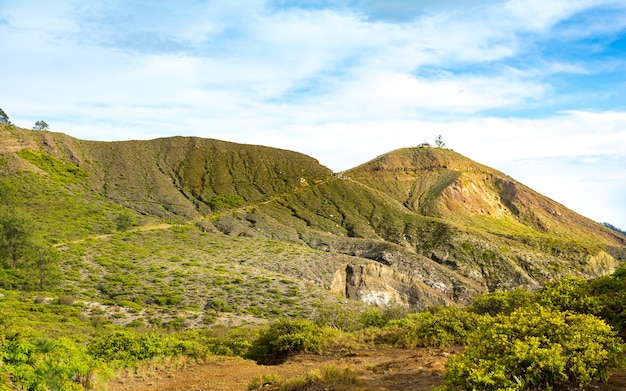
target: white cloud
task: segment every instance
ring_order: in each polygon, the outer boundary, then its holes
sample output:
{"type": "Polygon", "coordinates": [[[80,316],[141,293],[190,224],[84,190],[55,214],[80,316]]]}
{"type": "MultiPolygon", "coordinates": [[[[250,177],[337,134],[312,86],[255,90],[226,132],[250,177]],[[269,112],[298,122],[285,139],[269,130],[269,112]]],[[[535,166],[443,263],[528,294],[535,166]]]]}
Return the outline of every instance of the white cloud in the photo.
{"type": "MultiPolygon", "coordinates": [[[[529,172],[541,187],[562,169],[572,173],[561,186],[572,186],[577,174],[572,164],[553,163],[574,156],[623,156],[626,149],[626,114],[618,100],[609,107],[594,105],[593,96],[622,96],[618,86],[608,86],[607,91],[567,91],[568,75],[619,74],[624,58],[587,58],[592,52],[566,51],[568,41],[600,35],[608,42],[626,26],[623,2],[582,0],[447,1],[435,2],[417,1],[361,2],[294,1],[286,8],[259,0],[243,3],[226,1],[168,3],[88,2],[69,1],[5,1],[0,4],[0,52],[9,53],[0,64],[0,105],[15,123],[29,127],[38,119],[46,120],[53,128],[82,138],[101,139],[151,138],[172,135],[192,135],[292,149],[312,155],[334,170],[344,170],[395,148],[414,145],[442,134],[448,146],[484,164],[529,172]],[[523,162],[531,161],[553,166],[552,172],[523,162]],[[566,55],[551,57],[552,52],[563,49],[566,55]]],[[[616,160],[608,160],[613,177],[600,178],[618,193],[616,160]]],[[[581,181],[588,183],[593,177],[590,171],[581,181]]],[[[585,162],[599,168],[601,163],[585,162]]],[[[609,195],[610,187],[601,187],[609,195]]]]}

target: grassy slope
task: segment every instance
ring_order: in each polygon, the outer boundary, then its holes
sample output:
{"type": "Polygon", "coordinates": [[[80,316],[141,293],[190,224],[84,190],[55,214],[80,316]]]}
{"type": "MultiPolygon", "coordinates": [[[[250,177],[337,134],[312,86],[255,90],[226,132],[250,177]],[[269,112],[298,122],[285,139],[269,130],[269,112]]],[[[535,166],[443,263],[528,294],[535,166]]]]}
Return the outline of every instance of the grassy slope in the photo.
{"type": "MultiPolygon", "coordinates": [[[[458,299],[485,289],[530,286],[567,274],[593,275],[613,267],[611,256],[596,256],[601,249],[622,248],[625,238],[570,211],[496,171],[469,160],[449,150],[412,148],[395,151],[336,176],[314,159],[301,154],[276,149],[188,137],[109,143],[80,141],[58,133],[28,131],[1,126],[3,180],[21,193],[25,208],[34,216],[46,238],[56,243],[115,232],[115,216],[129,212],[141,226],[164,221],[175,223],[198,222],[181,229],[131,233],[63,246],[65,267],[71,288],[78,293],[115,301],[134,300],[147,304],[202,308],[215,296],[229,309],[267,315],[285,313],[296,314],[300,309],[287,310],[290,300],[308,304],[325,295],[320,289],[329,287],[334,272],[351,260],[341,254],[375,260],[407,274],[457,287],[448,297],[458,299]],[[256,310],[244,298],[246,291],[264,292],[274,291],[256,310]],[[298,288],[299,295],[277,305],[291,285],[298,288]],[[265,272],[274,282],[257,283],[265,272]],[[220,265],[228,270],[227,276],[215,271],[220,265]],[[181,296],[167,303],[166,296],[181,296]],[[290,284],[275,282],[289,279],[290,284]]],[[[337,300],[326,294],[329,303],[337,300]]]]}

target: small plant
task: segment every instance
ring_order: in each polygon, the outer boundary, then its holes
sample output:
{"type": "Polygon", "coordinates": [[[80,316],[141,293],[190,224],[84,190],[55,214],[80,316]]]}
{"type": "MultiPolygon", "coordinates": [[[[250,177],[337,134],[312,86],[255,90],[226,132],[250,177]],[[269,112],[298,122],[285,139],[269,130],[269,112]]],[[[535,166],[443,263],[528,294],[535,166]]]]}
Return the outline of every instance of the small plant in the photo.
{"type": "Polygon", "coordinates": [[[0,337],[0,343],[2,347],[2,365],[0,369],[0,389],[47,390],[82,390],[95,388],[98,377],[104,378],[108,376],[101,361],[88,355],[83,347],[79,347],[69,340],[36,339],[25,337],[18,333],[11,333],[0,337]],[[6,385],[4,378],[9,378],[11,386],[6,385]]]}
{"type": "Polygon", "coordinates": [[[61,305],[70,306],[74,304],[76,300],[74,296],[73,295],[65,294],[64,295],[60,295],[57,301],[59,305],[61,305]]]}
{"type": "Polygon", "coordinates": [[[130,229],[134,226],[136,225],[136,223],[133,218],[129,213],[123,212],[125,213],[122,213],[118,214],[115,220],[117,230],[121,232],[126,231],[130,229]]]}
{"type": "Polygon", "coordinates": [[[280,381],[277,376],[267,379],[272,382],[263,383],[265,376],[259,377],[249,385],[248,390],[254,390],[263,389],[264,385],[276,385],[280,391],[302,391],[314,389],[322,389],[326,390],[333,389],[338,385],[353,385],[358,383],[358,373],[348,368],[340,369],[332,365],[324,367],[322,371],[316,370],[312,370],[301,376],[280,381]]]}
{"type": "Polygon", "coordinates": [[[217,195],[210,200],[209,203],[210,208],[215,211],[223,211],[239,207],[243,205],[245,201],[241,196],[235,195],[217,195]]]}
{"type": "Polygon", "coordinates": [[[261,389],[266,386],[274,384],[278,382],[280,378],[277,374],[271,373],[273,374],[265,374],[255,377],[246,390],[251,391],[261,389]]]}

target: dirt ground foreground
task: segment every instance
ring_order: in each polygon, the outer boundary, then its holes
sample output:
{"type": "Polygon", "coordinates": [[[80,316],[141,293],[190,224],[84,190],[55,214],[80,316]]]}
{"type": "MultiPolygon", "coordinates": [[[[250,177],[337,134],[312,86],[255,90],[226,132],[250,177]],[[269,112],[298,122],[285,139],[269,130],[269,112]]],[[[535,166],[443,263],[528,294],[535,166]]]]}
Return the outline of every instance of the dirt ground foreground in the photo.
{"type": "MultiPolygon", "coordinates": [[[[391,349],[363,350],[347,356],[296,355],[283,364],[274,366],[261,366],[251,361],[236,357],[216,357],[204,364],[192,366],[183,369],[159,371],[149,376],[132,376],[114,380],[107,386],[110,391],[245,391],[255,378],[261,375],[278,375],[281,380],[301,376],[314,370],[321,371],[328,366],[333,366],[339,369],[349,368],[358,373],[358,383],[353,385],[340,385],[324,388],[310,388],[309,391],[429,391],[441,384],[445,362],[449,356],[459,351],[454,348],[439,349],[433,348],[422,348],[418,349],[391,349]]],[[[615,391],[626,390],[626,373],[620,372],[611,378],[608,384],[595,384],[588,386],[589,390],[615,391]]],[[[276,388],[266,386],[261,389],[270,391],[276,388]]]]}

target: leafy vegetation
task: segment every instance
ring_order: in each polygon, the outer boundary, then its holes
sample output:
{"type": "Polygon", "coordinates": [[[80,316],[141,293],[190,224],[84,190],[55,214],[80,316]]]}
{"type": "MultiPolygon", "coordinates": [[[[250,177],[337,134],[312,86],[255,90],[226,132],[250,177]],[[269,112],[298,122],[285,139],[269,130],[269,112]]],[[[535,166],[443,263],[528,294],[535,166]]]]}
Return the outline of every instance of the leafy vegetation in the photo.
{"type": "MultiPolygon", "coordinates": [[[[449,361],[445,389],[543,389],[583,385],[606,378],[620,363],[623,346],[615,334],[625,335],[626,272],[620,267],[614,274],[590,281],[566,274],[595,275],[616,265],[610,255],[606,264],[590,265],[589,259],[614,246],[616,259],[623,241],[617,233],[594,226],[496,172],[442,148],[407,148],[378,158],[354,170],[335,175],[309,157],[291,152],[192,138],[104,144],[76,140],[60,134],[28,131],[2,124],[0,144],[10,140],[10,148],[0,150],[0,370],[0,389],[92,389],[115,371],[178,355],[195,363],[213,355],[235,355],[273,364],[299,353],[345,354],[362,347],[406,348],[466,345],[462,353],[449,361]],[[379,261],[401,273],[406,270],[433,278],[430,294],[437,295],[446,268],[455,269],[449,285],[461,302],[483,287],[507,289],[553,279],[535,293],[520,289],[494,292],[476,298],[467,308],[439,307],[416,313],[401,305],[382,310],[327,293],[335,276],[354,256],[379,261]]],[[[255,387],[271,382],[293,390],[356,380],[354,372],[331,368],[296,379],[260,378],[255,387]]],[[[449,300],[450,290],[438,297],[449,300]]]]}
{"type": "MultiPolygon", "coordinates": [[[[411,348],[423,346],[465,345],[463,352],[448,361],[443,390],[475,389],[488,390],[511,389],[530,390],[547,389],[568,385],[581,388],[593,381],[604,381],[620,365],[624,346],[612,328],[599,317],[574,311],[595,311],[601,314],[624,313],[624,302],[614,289],[623,291],[625,270],[621,267],[612,275],[586,283],[587,291],[580,280],[572,278],[549,284],[535,294],[520,290],[492,293],[480,297],[468,308],[445,307],[407,314],[398,309],[369,308],[345,312],[344,330],[327,326],[333,312],[319,313],[316,321],[280,319],[266,325],[224,329],[213,327],[178,332],[163,322],[138,328],[116,326],[110,322],[96,322],[97,317],[87,315],[88,306],[66,294],[49,301],[33,294],[4,291],[0,298],[0,342],[3,347],[1,372],[7,385],[28,389],[43,387],[54,389],[90,389],[108,378],[115,369],[134,367],[151,360],[180,355],[198,363],[213,354],[242,356],[266,363],[279,363],[294,354],[348,352],[356,347],[384,347],[411,348]],[[606,303],[611,309],[586,305],[600,298],[614,297],[606,303]]],[[[251,389],[269,383],[296,390],[311,384],[333,385],[356,380],[356,374],[332,368],[325,374],[309,374],[297,379],[259,379],[250,385],[251,389]]],[[[613,315],[606,320],[618,324],[613,315]]],[[[145,309],[140,304],[135,310],[145,309]]]]}
{"type": "Polygon", "coordinates": [[[358,373],[348,368],[340,369],[334,366],[327,366],[321,371],[310,371],[301,376],[284,380],[282,380],[276,375],[266,375],[258,377],[248,386],[248,391],[258,390],[268,385],[274,385],[279,391],[292,391],[316,389],[332,389],[337,386],[358,384],[358,373]]]}
{"type": "Polygon", "coordinates": [[[8,116],[4,111],[4,110],[0,108],[0,124],[8,124],[10,125],[11,123],[8,116]]]}
{"type": "MultiPolygon", "coordinates": [[[[1,348],[0,359],[2,366],[0,373],[9,375],[12,389],[29,390],[57,390],[64,391],[90,389],[96,388],[108,375],[107,368],[104,362],[87,353],[85,348],[77,345],[67,339],[49,340],[51,339],[26,337],[17,332],[11,332],[0,336],[0,344],[1,348]]],[[[0,387],[7,387],[7,384],[0,383],[0,387]]]]}
{"type": "Polygon", "coordinates": [[[10,188],[0,186],[0,196],[3,200],[3,204],[0,204],[0,287],[31,290],[36,289],[49,289],[55,286],[60,278],[60,274],[58,258],[58,252],[43,241],[37,234],[34,221],[29,215],[25,213],[15,200],[10,188]]]}
{"type": "Polygon", "coordinates": [[[46,122],[42,120],[39,120],[35,122],[35,124],[32,129],[35,130],[40,131],[44,131],[49,130],[49,126],[46,122]]]}
{"type": "Polygon", "coordinates": [[[328,336],[329,331],[309,321],[303,320],[286,320],[282,319],[270,324],[253,343],[246,356],[258,362],[265,363],[279,363],[283,361],[290,355],[298,353],[320,353],[324,343],[328,336]]]}
{"type": "Polygon", "coordinates": [[[624,345],[616,338],[611,328],[599,319],[589,315],[567,313],[547,309],[540,306],[532,306],[519,309],[507,316],[499,315],[483,324],[478,330],[470,335],[462,354],[451,358],[446,365],[447,370],[444,376],[446,380],[444,389],[449,390],[479,389],[483,390],[552,389],[557,386],[568,385],[581,388],[593,380],[606,381],[613,370],[619,367],[624,345]]]}
{"type": "Polygon", "coordinates": [[[15,153],[19,156],[51,175],[53,180],[74,182],[86,179],[87,173],[82,170],[78,167],[74,165],[65,163],[64,161],[57,159],[46,153],[27,149],[23,149],[15,153]]]}
{"type": "Polygon", "coordinates": [[[234,208],[242,206],[245,202],[243,198],[237,195],[217,195],[210,200],[209,203],[210,208],[214,211],[223,211],[234,208]]]}

